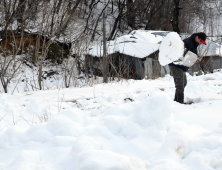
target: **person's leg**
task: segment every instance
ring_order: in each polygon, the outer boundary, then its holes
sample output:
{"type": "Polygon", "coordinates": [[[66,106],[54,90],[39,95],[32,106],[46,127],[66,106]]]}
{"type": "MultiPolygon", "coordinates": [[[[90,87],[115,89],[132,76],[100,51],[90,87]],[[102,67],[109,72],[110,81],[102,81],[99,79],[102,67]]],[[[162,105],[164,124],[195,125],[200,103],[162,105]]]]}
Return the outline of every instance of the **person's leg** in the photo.
{"type": "Polygon", "coordinates": [[[186,72],[182,72],[184,73],[184,89],[186,87],[187,83],[187,81],[186,72]]]}
{"type": "Polygon", "coordinates": [[[183,78],[174,78],[175,85],[176,89],[176,95],[175,93],[176,97],[176,100],[174,101],[176,101],[183,104],[184,102],[184,87],[183,78]]]}
{"type": "MultiPolygon", "coordinates": [[[[187,84],[187,79],[186,72],[184,72],[184,81],[183,79],[184,85],[184,90],[187,84]]],[[[183,98],[184,98],[184,97],[183,96],[183,98]]]]}
{"type": "Polygon", "coordinates": [[[173,66],[170,66],[171,75],[173,76],[176,89],[175,96],[174,102],[175,101],[180,103],[184,103],[184,90],[186,83],[186,76],[185,72],[181,69],[173,66]]]}

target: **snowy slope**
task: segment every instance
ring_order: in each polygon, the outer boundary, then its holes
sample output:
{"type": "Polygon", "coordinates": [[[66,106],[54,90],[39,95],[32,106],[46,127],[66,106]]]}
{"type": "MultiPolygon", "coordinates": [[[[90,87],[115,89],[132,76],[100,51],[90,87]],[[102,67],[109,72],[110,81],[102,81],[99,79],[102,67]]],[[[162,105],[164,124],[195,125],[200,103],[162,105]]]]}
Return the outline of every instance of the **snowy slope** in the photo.
{"type": "Polygon", "coordinates": [[[154,80],[129,81],[104,85],[97,85],[93,87],[64,89],[33,92],[19,93],[13,95],[5,94],[0,94],[0,169],[8,169],[12,170],[23,169],[62,170],[135,170],[207,170],[222,169],[222,111],[222,71],[212,74],[194,77],[188,75],[188,84],[185,90],[185,101],[194,103],[190,105],[182,105],[172,101],[175,90],[172,77],[168,76],[154,80]]]}

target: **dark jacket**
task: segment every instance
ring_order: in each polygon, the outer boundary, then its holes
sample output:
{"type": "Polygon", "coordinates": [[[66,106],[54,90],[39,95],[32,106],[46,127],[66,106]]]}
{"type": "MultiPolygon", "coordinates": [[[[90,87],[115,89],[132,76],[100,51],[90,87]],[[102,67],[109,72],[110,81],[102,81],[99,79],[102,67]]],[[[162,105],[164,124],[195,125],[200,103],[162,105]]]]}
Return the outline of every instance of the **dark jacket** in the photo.
{"type": "MultiPolygon", "coordinates": [[[[190,51],[196,54],[197,54],[197,48],[199,44],[195,41],[196,34],[192,34],[191,36],[183,40],[185,49],[184,51],[184,55],[182,56],[185,56],[188,51],[190,51]]],[[[171,63],[168,65],[174,66],[180,68],[184,71],[186,71],[184,72],[188,71],[189,67],[188,67],[181,65],[177,65],[173,63],[171,63]]]]}

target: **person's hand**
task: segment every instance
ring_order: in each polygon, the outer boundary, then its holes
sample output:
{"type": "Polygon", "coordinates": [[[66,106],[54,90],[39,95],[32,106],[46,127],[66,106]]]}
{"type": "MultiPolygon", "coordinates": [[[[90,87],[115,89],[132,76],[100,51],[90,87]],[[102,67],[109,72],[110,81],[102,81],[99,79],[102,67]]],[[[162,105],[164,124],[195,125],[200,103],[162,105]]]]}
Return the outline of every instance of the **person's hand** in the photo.
{"type": "Polygon", "coordinates": [[[198,58],[195,63],[197,63],[201,61],[203,57],[202,56],[198,56],[198,58]]]}

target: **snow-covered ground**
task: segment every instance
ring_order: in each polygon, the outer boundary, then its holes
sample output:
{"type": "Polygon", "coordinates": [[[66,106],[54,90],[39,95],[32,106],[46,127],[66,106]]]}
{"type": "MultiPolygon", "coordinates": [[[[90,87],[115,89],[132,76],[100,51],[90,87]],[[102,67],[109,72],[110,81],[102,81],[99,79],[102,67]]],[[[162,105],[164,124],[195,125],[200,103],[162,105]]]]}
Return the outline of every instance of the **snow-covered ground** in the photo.
{"type": "Polygon", "coordinates": [[[116,83],[102,84],[91,87],[28,92],[9,94],[0,94],[0,170],[122,170],[222,170],[222,71],[218,71],[213,74],[209,74],[201,76],[193,76],[188,75],[188,84],[185,90],[185,101],[193,104],[182,105],[173,101],[175,89],[172,77],[168,75],[163,78],[152,80],[139,80],[141,81],[130,80],[126,82],[116,83]]]}

